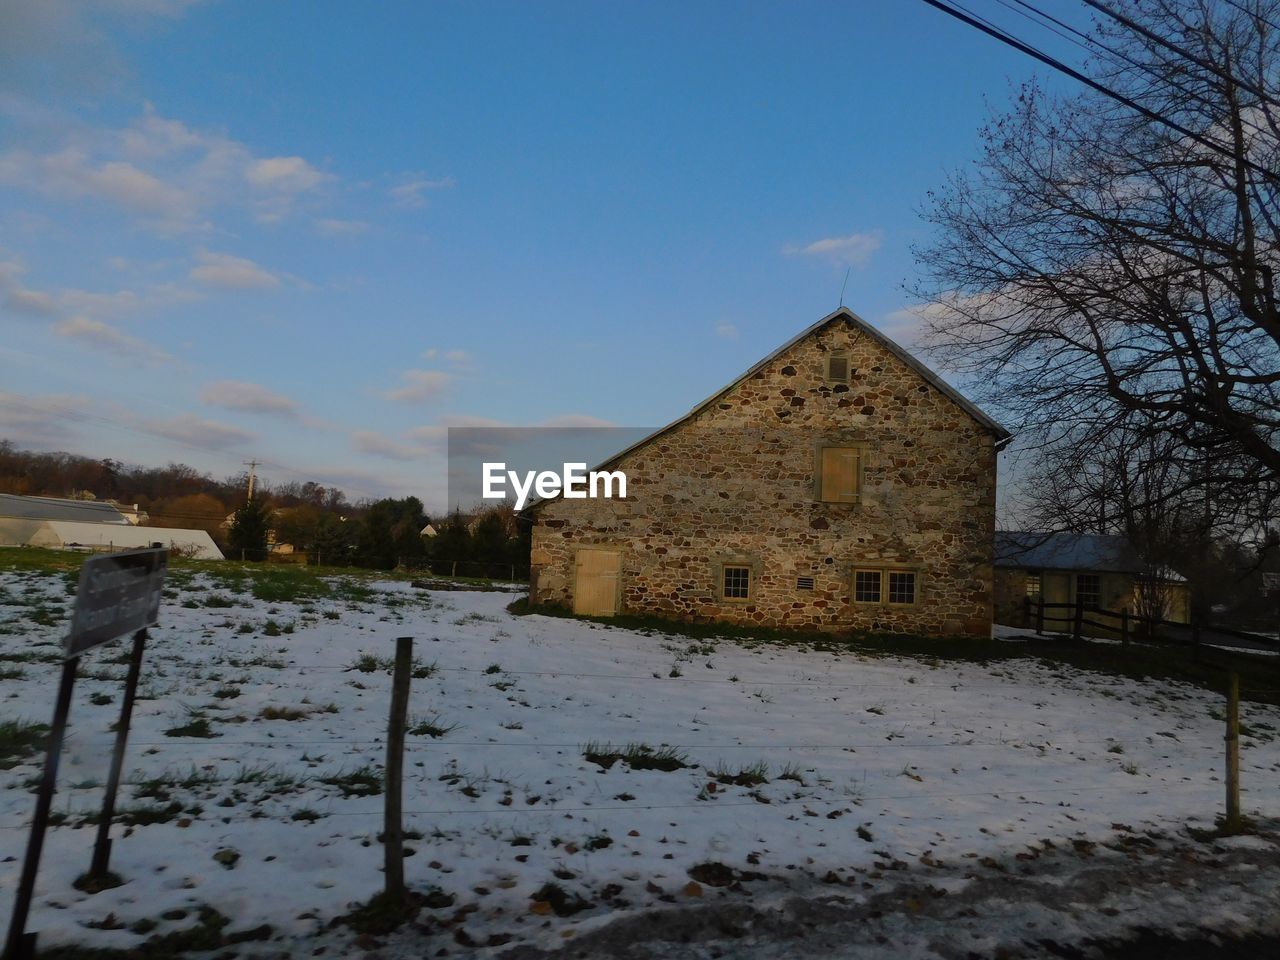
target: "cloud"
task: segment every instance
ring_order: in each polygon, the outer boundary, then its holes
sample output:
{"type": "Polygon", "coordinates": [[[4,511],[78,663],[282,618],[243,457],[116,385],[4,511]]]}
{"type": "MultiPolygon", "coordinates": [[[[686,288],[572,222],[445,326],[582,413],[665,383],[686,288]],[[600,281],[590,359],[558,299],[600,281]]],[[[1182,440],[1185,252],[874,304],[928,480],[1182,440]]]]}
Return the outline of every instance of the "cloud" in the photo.
{"type": "Polygon", "coordinates": [[[220,450],[247,444],[257,439],[256,435],[240,428],[213,420],[203,419],[191,414],[181,414],[167,419],[144,421],[143,427],[148,433],[183,444],[220,450]]]}
{"type": "Polygon", "coordinates": [[[422,458],[426,452],[421,446],[400,443],[374,431],[362,431],[353,432],[351,439],[353,449],[359,452],[402,461],[422,458]]]}
{"type": "Polygon", "coordinates": [[[63,443],[75,435],[67,424],[77,421],[91,405],[86,397],[60,395],[28,396],[0,390],[0,436],[20,445],[48,449],[51,444],[63,443]]]}
{"type": "Polygon", "coordinates": [[[267,190],[277,190],[289,193],[303,192],[314,189],[334,177],[311,166],[304,158],[297,156],[264,158],[251,162],[246,172],[246,179],[255,187],[267,190]]]}
{"type": "Polygon", "coordinates": [[[25,287],[21,282],[21,278],[26,271],[22,265],[11,261],[0,262],[0,302],[9,310],[15,313],[36,317],[52,315],[57,310],[53,298],[47,293],[25,287]]]}
{"type": "Polygon", "coordinates": [[[424,194],[429,191],[448,189],[455,186],[455,180],[451,177],[434,179],[424,178],[415,178],[394,187],[389,192],[391,198],[396,205],[408,209],[420,208],[426,205],[427,200],[424,194]]]}
{"type": "MultiPolygon", "coordinates": [[[[98,201],[140,219],[143,224],[167,233],[208,228],[207,215],[222,208],[248,209],[260,220],[281,220],[293,214],[302,197],[337,179],[298,156],[258,157],[250,148],[219,131],[199,129],[160,115],[148,104],[141,115],[122,128],[94,128],[66,118],[22,110],[15,125],[30,127],[18,141],[48,142],[49,150],[25,147],[0,153],[0,183],[68,202],[98,201]]],[[[10,106],[0,99],[0,109],[10,106]]]]}
{"type": "Polygon", "coordinates": [[[367,232],[370,226],[366,221],[320,218],[313,221],[316,231],[325,236],[344,236],[359,235],[367,232]]]}
{"type": "Polygon", "coordinates": [[[813,257],[825,260],[836,266],[865,266],[873,254],[881,247],[883,240],[883,231],[876,230],[865,233],[854,233],[849,235],[824,238],[802,246],[790,245],[785,246],[782,251],[784,255],[813,257]]]}
{"type": "Polygon", "coordinates": [[[716,336],[724,339],[733,340],[738,338],[739,332],[735,324],[725,322],[716,325],[715,330],[716,336]]]}
{"type": "Polygon", "coordinates": [[[135,362],[151,365],[172,361],[172,356],[142,340],[129,335],[106,323],[84,316],[75,316],[54,324],[53,331],[59,336],[79,342],[135,362]]]}
{"type": "Polygon", "coordinates": [[[436,398],[444,392],[453,378],[452,374],[441,371],[413,369],[405,371],[401,374],[402,386],[384,393],[385,397],[390,400],[403,403],[422,403],[436,398]]]}
{"type": "Polygon", "coordinates": [[[584,428],[609,428],[617,426],[613,422],[590,415],[582,414],[564,414],[548,418],[535,425],[536,427],[549,428],[573,429],[584,428]]]}
{"type": "Polygon", "coordinates": [[[297,403],[290,398],[272,391],[260,385],[245,381],[223,380],[208,383],[199,396],[204,403],[229,409],[254,413],[277,415],[293,418],[299,414],[297,403]]]}
{"type": "Polygon", "coordinates": [[[279,286],[280,278],[249,259],[203,250],[197,253],[196,258],[199,264],[190,271],[189,278],[205,284],[231,290],[269,289],[279,286]]]}

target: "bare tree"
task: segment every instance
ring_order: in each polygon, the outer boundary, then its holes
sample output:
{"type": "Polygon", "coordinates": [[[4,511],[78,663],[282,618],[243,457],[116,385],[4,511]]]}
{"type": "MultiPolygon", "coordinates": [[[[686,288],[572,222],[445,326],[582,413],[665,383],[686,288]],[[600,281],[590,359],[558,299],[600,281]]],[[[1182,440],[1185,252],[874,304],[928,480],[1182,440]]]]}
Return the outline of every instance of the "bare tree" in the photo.
{"type": "MultiPolygon", "coordinates": [[[[1016,424],[1023,438],[1047,453],[1102,451],[1110,437],[1121,434],[1127,457],[1144,448],[1177,466],[1139,480],[1169,503],[1209,496],[1257,522],[1269,517],[1280,482],[1280,326],[1274,279],[1280,256],[1280,35],[1280,0],[1117,0],[1112,5],[1150,35],[1103,17],[1094,34],[1107,49],[1090,67],[1106,84],[1218,146],[1221,152],[1094,92],[1054,97],[1032,82],[1020,88],[1013,108],[984,127],[982,157],[930,195],[924,216],[937,228],[933,242],[915,251],[926,280],[914,291],[926,301],[933,351],[952,368],[973,375],[985,400],[1016,424]],[[1176,52],[1151,37],[1171,40],[1176,52]]],[[[1070,515],[1081,520],[1097,505],[1079,495],[1070,515]]]]}

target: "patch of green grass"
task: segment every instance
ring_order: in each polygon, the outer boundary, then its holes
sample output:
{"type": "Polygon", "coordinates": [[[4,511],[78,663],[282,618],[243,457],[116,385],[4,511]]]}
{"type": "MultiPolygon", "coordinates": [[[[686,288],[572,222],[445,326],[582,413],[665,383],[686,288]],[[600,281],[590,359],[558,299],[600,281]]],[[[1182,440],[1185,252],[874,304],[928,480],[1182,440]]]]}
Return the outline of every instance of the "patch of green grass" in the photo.
{"type": "Polygon", "coordinates": [[[422,718],[414,718],[408,729],[409,736],[428,736],[438,739],[458,728],[459,724],[455,722],[445,723],[441,714],[434,712],[422,718]]]}
{"type": "Polygon", "coordinates": [[[372,766],[366,765],[344,774],[321,778],[320,782],[339,788],[345,797],[362,797],[380,795],[383,790],[383,773],[372,766]]]}
{"type": "Polygon", "coordinates": [[[721,762],[714,771],[710,771],[711,776],[718,782],[723,784],[750,787],[758,786],[769,782],[768,771],[768,764],[762,761],[757,763],[741,767],[736,772],[732,771],[721,762]]]}
{"type": "Polygon", "coordinates": [[[19,721],[0,721],[0,769],[11,769],[27,757],[42,749],[49,733],[49,727],[44,724],[19,721]]]}
{"type": "Polygon", "coordinates": [[[219,736],[213,729],[208,718],[200,716],[194,716],[188,723],[170,728],[163,731],[166,736],[173,737],[198,738],[213,738],[219,736]]]}
{"type": "Polygon", "coordinates": [[[305,710],[287,707],[268,706],[259,711],[258,718],[266,720],[276,720],[295,721],[307,719],[311,714],[305,710]]]}
{"type": "Polygon", "coordinates": [[[669,772],[687,767],[688,756],[674,747],[666,746],[654,747],[641,743],[634,743],[621,747],[616,747],[610,743],[600,744],[594,741],[583,745],[582,752],[583,758],[607,770],[620,760],[624,762],[633,770],[656,770],[669,772]]]}
{"type": "MultiPolygon", "coordinates": [[[[379,656],[369,653],[361,653],[345,670],[365,673],[382,672],[391,673],[394,669],[394,656],[379,656]]],[[[411,676],[415,679],[428,679],[437,672],[437,663],[426,664],[415,656],[412,662],[412,669],[411,676]]]]}

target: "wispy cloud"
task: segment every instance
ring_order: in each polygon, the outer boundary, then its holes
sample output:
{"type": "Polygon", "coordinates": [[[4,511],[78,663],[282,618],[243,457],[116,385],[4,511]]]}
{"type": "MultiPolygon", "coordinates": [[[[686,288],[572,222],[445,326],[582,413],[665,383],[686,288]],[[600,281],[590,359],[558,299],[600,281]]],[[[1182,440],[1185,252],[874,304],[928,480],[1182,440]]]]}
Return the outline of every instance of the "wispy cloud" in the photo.
{"type": "Polygon", "coordinates": [[[298,406],[294,400],[260,385],[248,381],[222,380],[208,383],[201,392],[200,399],[207,404],[233,410],[262,414],[276,415],[294,418],[299,415],[298,406]]]}
{"type": "Polygon", "coordinates": [[[426,452],[422,446],[398,442],[375,431],[362,430],[353,432],[351,439],[353,449],[358,452],[401,461],[418,459],[424,456],[426,452]]]}
{"type": "Polygon", "coordinates": [[[717,337],[730,340],[737,339],[739,334],[738,328],[732,323],[725,322],[715,325],[715,333],[717,337]]]}
{"type": "Polygon", "coordinates": [[[398,206],[408,209],[422,208],[427,202],[426,193],[454,187],[456,182],[452,177],[436,178],[419,177],[409,179],[390,189],[389,194],[393,202],[398,206]]]}
{"type": "Polygon", "coordinates": [[[875,231],[823,238],[804,245],[789,245],[782,247],[783,254],[789,256],[804,256],[825,260],[836,266],[864,267],[873,254],[883,245],[883,231],[875,231]]]}
{"type": "Polygon", "coordinates": [[[246,445],[257,439],[255,434],[232,425],[200,418],[192,414],[181,414],[167,419],[143,421],[142,427],[148,432],[159,437],[194,446],[220,450],[246,445]]]}
{"type": "Polygon", "coordinates": [[[113,354],[137,363],[155,365],[172,361],[171,355],[145,341],[127,334],[104,322],[83,316],[75,316],[54,324],[53,330],[57,335],[113,354]]]}
{"type": "Polygon", "coordinates": [[[365,221],[328,218],[316,218],[313,223],[317,232],[326,236],[352,236],[367,233],[371,226],[365,221]]]}
{"type": "Polygon", "coordinates": [[[0,436],[22,445],[46,449],[53,443],[64,443],[75,434],[68,426],[92,406],[89,398],[67,395],[28,396],[0,390],[0,436]]]}
{"type": "Polygon", "coordinates": [[[169,233],[209,227],[206,217],[220,208],[246,208],[262,220],[281,220],[293,213],[301,196],[314,193],[337,178],[298,156],[261,156],[220,131],[198,129],[159,115],[149,105],[141,116],[123,128],[97,128],[65,120],[52,140],[56,145],[46,152],[22,147],[0,153],[0,184],[26,189],[60,201],[97,201],[137,218],[143,224],[169,233]]]}
{"type": "Polygon", "coordinates": [[[405,371],[401,374],[402,385],[383,394],[389,400],[404,403],[421,403],[436,399],[446,390],[453,378],[452,374],[443,371],[414,369],[405,371]]]}
{"type": "Polygon", "coordinates": [[[246,171],[246,179],[255,187],[266,190],[277,190],[289,193],[303,192],[314,189],[326,182],[335,179],[332,175],[318,170],[301,156],[263,158],[252,161],[246,171]]]}
{"type": "Polygon", "coordinates": [[[207,285],[232,290],[270,289],[280,285],[280,278],[251,260],[227,254],[201,250],[196,255],[197,265],[188,273],[191,279],[207,285]]]}
{"type": "Polygon", "coordinates": [[[56,305],[53,298],[47,293],[25,287],[21,279],[26,271],[22,265],[11,261],[0,262],[0,301],[8,311],[28,316],[39,317],[46,317],[55,313],[56,305]]]}

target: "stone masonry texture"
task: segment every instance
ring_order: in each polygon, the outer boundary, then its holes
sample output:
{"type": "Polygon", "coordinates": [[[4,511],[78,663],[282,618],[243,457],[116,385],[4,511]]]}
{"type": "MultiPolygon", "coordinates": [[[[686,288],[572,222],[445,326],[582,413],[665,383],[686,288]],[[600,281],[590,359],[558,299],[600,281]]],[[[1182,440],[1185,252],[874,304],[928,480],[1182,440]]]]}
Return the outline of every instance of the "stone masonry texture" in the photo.
{"type": "Polygon", "coordinates": [[[848,313],[840,313],[683,421],[609,464],[627,475],[626,499],[547,500],[533,508],[531,603],[573,607],[576,552],[584,548],[616,549],[621,552],[620,610],[624,613],[786,628],[989,636],[992,620],[997,436],[898,357],[848,313]],[[826,503],[817,499],[818,452],[824,444],[860,448],[860,495],[855,503],[826,503]],[[863,569],[915,569],[919,589],[914,605],[853,602],[853,571],[863,569]],[[721,564],[748,564],[753,572],[750,599],[722,598],[721,564]],[[827,381],[827,360],[833,354],[849,358],[848,383],[827,381]],[[798,578],[812,578],[813,589],[799,589],[798,578]]]}

